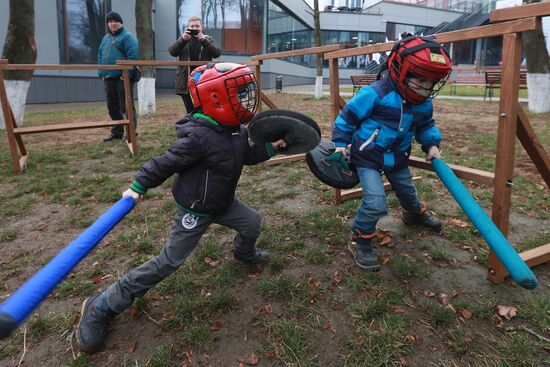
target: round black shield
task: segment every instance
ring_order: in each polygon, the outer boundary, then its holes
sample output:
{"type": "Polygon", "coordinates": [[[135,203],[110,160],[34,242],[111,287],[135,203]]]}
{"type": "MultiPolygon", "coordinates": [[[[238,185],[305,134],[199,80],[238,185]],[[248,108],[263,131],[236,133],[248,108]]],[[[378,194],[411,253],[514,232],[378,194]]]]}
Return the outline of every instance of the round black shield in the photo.
{"type": "Polygon", "coordinates": [[[248,131],[251,139],[257,144],[264,144],[267,142],[273,142],[282,139],[286,142],[286,147],[278,152],[282,154],[296,154],[305,153],[316,147],[320,143],[321,132],[319,127],[315,121],[309,117],[297,112],[279,109],[260,112],[251,121],[248,126],[248,131]]]}
{"type": "Polygon", "coordinates": [[[322,182],[334,188],[341,189],[350,189],[354,187],[359,183],[359,179],[355,170],[344,158],[342,152],[335,152],[335,143],[322,140],[317,147],[306,154],[306,161],[309,168],[314,175],[322,182]]]}

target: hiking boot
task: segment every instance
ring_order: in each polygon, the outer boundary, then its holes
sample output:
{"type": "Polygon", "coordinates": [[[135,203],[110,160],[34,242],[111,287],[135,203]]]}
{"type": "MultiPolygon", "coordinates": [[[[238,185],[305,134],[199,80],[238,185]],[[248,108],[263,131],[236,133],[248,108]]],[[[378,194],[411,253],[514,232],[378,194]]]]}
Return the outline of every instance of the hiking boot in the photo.
{"type": "Polygon", "coordinates": [[[115,140],[120,140],[124,137],[121,135],[117,135],[111,134],[103,139],[104,142],[107,142],[115,140]]]}
{"type": "Polygon", "coordinates": [[[252,249],[252,251],[244,253],[234,249],[233,252],[234,258],[237,260],[248,263],[255,264],[267,262],[269,261],[270,257],[268,252],[260,249],[252,249]]]}
{"type": "Polygon", "coordinates": [[[237,234],[234,239],[233,244],[233,252],[234,258],[240,261],[249,263],[254,264],[261,263],[269,261],[269,252],[256,248],[255,244],[256,242],[256,238],[247,238],[237,234]]]}
{"type": "Polygon", "coordinates": [[[427,210],[422,213],[414,213],[403,211],[401,217],[402,221],[407,225],[411,225],[413,226],[418,225],[423,226],[429,229],[434,231],[439,232],[443,229],[443,224],[439,219],[434,216],[429,214],[427,210]]]}
{"type": "Polygon", "coordinates": [[[367,239],[353,236],[351,241],[348,245],[348,249],[354,259],[357,266],[363,270],[368,271],[378,271],[380,268],[380,264],[376,255],[373,250],[371,243],[372,242],[372,238],[367,239]]]}
{"type": "Polygon", "coordinates": [[[83,302],[81,310],[81,316],[77,326],[77,343],[81,351],[87,353],[94,353],[98,351],[104,342],[108,332],[108,324],[116,314],[106,303],[105,299],[101,297],[102,293],[101,293],[89,298],[88,298],[83,302]]]}

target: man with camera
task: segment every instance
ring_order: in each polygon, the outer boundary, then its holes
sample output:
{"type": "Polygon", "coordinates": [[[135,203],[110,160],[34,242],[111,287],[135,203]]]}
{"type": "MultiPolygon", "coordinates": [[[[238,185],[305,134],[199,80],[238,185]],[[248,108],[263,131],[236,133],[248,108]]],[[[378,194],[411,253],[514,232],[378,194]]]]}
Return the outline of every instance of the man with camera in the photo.
{"type": "MultiPolygon", "coordinates": [[[[207,35],[202,32],[202,21],[200,17],[190,16],[188,22],[187,26],[183,31],[181,37],[177,39],[175,43],[169,47],[169,53],[173,56],[179,58],[179,61],[210,61],[214,58],[220,57],[221,49],[217,47],[213,38],[207,35]]],[[[182,97],[187,113],[190,113],[193,109],[193,103],[188,88],[188,75],[198,66],[178,66],[176,73],[175,85],[176,93],[182,97]]]]}
{"type": "MultiPolygon", "coordinates": [[[[99,47],[98,56],[98,65],[115,65],[117,60],[139,60],[139,45],[135,36],[123,27],[123,20],[119,14],[111,11],[106,15],[106,21],[108,28],[108,32],[104,37],[99,47]]],[[[112,120],[123,120],[126,111],[124,83],[121,78],[122,74],[122,70],[99,70],[98,75],[104,82],[108,111],[112,120]]],[[[124,130],[122,126],[113,126],[111,130],[111,134],[103,139],[106,142],[123,138],[124,130]]],[[[132,70],[129,75],[132,87],[137,77],[136,70],[132,70]]],[[[137,117],[132,97],[132,106],[134,118],[134,126],[137,126],[137,117]]]]}

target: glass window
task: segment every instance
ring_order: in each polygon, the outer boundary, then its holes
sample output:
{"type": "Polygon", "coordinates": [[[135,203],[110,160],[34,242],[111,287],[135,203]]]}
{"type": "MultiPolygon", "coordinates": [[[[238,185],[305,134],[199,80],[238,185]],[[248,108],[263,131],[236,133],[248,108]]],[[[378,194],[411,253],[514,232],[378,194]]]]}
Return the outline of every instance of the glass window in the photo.
{"type": "Polygon", "coordinates": [[[106,26],[105,19],[106,15],[111,9],[111,0],[57,0],[58,12],[59,12],[58,23],[60,42],[60,58],[62,63],[82,63],[84,64],[97,63],[97,56],[100,43],[106,32],[106,26]]]}
{"type": "Polygon", "coordinates": [[[187,24],[189,16],[200,16],[203,21],[203,25],[204,33],[214,38],[225,54],[253,54],[262,53],[262,35],[264,6],[265,0],[177,0],[177,9],[178,37],[187,24]]]}
{"type": "MultiPolygon", "coordinates": [[[[270,0],[268,9],[267,42],[266,49],[268,53],[294,50],[312,47],[313,30],[302,23],[289,12],[270,0]]],[[[315,66],[315,58],[312,54],[287,58],[285,60],[309,66],[315,66]]]]}
{"type": "MultiPolygon", "coordinates": [[[[355,47],[384,42],[385,38],[384,33],[347,31],[336,31],[333,30],[329,31],[322,31],[321,34],[322,44],[328,45],[329,44],[342,44],[348,47],[355,47]]],[[[368,54],[349,57],[339,59],[339,68],[365,69],[372,61],[368,54]]],[[[328,67],[328,62],[326,59],[323,66],[328,67]]]]}

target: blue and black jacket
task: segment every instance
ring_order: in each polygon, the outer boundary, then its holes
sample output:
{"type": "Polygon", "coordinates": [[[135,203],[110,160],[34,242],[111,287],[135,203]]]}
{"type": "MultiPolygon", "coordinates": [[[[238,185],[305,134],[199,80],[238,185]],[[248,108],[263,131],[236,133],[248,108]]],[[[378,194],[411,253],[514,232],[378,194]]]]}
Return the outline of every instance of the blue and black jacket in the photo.
{"type": "MultiPolygon", "coordinates": [[[[113,34],[110,32],[104,36],[100,45],[98,53],[98,65],[115,65],[117,60],[139,60],[139,44],[135,36],[123,27],[121,27],[118,31],[113,34]],[[126,54],[121,51],[125,50],[126,54]]],[[[122,74],[122,70],[98,70],[98,76],[102,79],[120,78],[122,74]]]]}
{"type": "Polygon", "coordinates": [[[411,104],[405,101],[397,91],[395,84],[391,79],[385,78],[367,86],[362,87],[356,95],[348,102],[335,121],[332,132],[332,140],[338,148],[352,144],[350,157],[351,163],[358,167],[365,167],[388,172],[401,169],[407,167],[412,143],[414,137],[422,146],[422,151],[427,152],[431,146],[438,146],[443,137],[433,121],[433,108],[431,99],[419,104],[411,104]]]}

